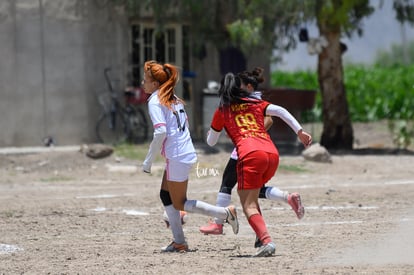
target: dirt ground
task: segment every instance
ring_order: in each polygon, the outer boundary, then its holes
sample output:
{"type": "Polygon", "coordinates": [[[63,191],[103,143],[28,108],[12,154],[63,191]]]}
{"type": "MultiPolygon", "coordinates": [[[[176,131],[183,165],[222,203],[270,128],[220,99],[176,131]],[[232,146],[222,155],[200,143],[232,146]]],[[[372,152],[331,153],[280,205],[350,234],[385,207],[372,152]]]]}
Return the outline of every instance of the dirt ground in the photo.
{"type": "MultiPolygon", "coordinates": [[[[154,163],[152,175],[145,174],[136,169],[140,162],[123,159],[113,155],[105,159],[93,160],[80,151],[62,152],[51,150],[50,152],[25,154],[0,154],[0,274],[236,274],[414,274],[414,154],[336,154],[332,156],[333,163],[321,163],[306,161],[299,155],[281,155],[279,171],[269,184],[285,190],[300,192],[306,211],[305,217],[299,221],[287,204],[261,199],[262,210],[270,232],[277,246],[276,256],[268,258],[251,258],[255,236],[242,213],[237,194],[233,191],[233,202],[239,209],[240,233],[234,236],[229,226],[225,226],[225,235],[216,236],[199,234],[199,226],[206,224],[208,217],[191,213],[184,229],[191,253],[160,253],[160,247],[170,244],[171,236],[162,219],[163,209],[158,195],[163,163],[154,163]]],[[[199,159],[191,174],[188,197],[214,203],[224,167],[229,157],[229,152],[223,149],[213,153],[205,151],[205,145],[197,144],[199,159]]],[[[354,129],[359,148],[372,147],[387,148],[392,145],[386,132],[378,125],[356,125],[354,129]]]]}

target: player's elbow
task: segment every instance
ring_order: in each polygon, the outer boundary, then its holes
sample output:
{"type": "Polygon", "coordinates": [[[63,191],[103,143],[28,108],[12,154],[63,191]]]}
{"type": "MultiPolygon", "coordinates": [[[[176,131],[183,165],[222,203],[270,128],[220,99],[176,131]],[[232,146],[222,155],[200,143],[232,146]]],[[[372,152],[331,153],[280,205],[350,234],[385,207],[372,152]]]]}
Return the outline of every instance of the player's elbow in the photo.
{"type": "Polygon", "coordinates": [[[161,126],[154,129],[154,137],[161,138],[165,138],[166,136],[166,128],[165,126],[161,126]]]}

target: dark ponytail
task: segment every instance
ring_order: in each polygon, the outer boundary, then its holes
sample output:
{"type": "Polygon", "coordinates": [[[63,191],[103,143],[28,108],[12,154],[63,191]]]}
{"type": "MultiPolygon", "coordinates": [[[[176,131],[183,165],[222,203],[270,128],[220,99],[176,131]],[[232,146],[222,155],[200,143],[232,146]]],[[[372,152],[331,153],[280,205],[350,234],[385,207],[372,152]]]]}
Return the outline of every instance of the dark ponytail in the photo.
{"type": "Polygon", "coordinates": [[[240,88],[241,84],[241,80],[240,77],[236,76],[232,73],[227,73],[221,81],[221,84],[218,92],[220,99],[220,106],[227,105],[233,103],[240,103],[246,101],[242,98],[248,97],[249,93],[240,88]]]}

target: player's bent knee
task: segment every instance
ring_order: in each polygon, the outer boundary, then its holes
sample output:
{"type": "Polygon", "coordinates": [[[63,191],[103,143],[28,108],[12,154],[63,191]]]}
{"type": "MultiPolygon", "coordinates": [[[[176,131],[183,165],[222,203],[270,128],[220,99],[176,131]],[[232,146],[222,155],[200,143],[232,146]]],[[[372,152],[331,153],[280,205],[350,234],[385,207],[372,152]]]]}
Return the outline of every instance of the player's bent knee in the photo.
{"type": "Polygon", "coordinates": [[[167,206],[172,204],[172,199],[171,201],[170,193],[167,191],[161,189],[160,192],[160,198],[164,206],[167,206]]]}

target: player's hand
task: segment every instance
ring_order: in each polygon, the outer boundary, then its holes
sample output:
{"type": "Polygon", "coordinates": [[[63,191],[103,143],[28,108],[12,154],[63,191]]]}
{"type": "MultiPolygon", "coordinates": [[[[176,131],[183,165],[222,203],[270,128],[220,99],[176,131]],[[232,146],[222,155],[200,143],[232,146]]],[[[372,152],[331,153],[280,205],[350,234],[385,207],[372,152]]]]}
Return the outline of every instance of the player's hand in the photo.
{"type": "Polygon", "coordinates": [[[299,138],[302,143],[305,147],[305,148],[310,146],[312,143],[312,138],[310,134],[306,132],[302,131],[304,130],[299,130],[298,135],[299,138]]]}
{"type": "Polygon", "coordinates": [[[151,166],[153,166],[149,163],[143,163],[142,167],[142,171],[146,173],[151,173],[151,166]]]}

